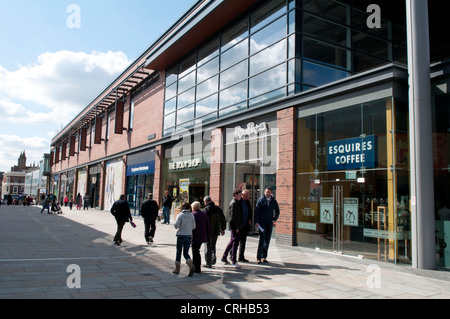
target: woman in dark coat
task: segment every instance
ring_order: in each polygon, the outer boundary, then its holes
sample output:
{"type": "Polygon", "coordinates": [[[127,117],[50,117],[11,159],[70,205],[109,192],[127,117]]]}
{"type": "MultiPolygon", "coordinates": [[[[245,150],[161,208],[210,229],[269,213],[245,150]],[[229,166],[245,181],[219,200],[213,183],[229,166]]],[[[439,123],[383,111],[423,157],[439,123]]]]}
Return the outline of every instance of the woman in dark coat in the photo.
{"type": "Polygon", "coordinates": [[[192,204],[192,209],[195,220],[196,226],[195,230],[193,230],[192,246],[193,258],[193,263],[195,267],[195,272],[201,273],[201,259],[200,250],[202,243],[206,243],[208,241],[209,233],[209,220],[208,216],[206,212],[200,210],[201,204],[197,201],[192,204]]]}

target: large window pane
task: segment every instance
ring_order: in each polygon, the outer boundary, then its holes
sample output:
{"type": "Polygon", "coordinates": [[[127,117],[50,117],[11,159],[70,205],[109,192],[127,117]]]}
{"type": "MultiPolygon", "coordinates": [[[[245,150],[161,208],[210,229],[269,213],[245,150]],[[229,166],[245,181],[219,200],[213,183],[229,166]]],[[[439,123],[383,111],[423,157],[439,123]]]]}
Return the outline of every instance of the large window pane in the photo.
{"type": "Polygon", "coordinates": [[[278,17],[282,14],[286,12],[286,0],[275,0],[277,1],[272,1],[263,7],[261,8],[251,15],[251,31],[252,33],[259,28],[263,27],[265,25],[278,17]]]}
{"type": "Polygon", "coordinates": [[[367,54],[386,60],[388,60],[392,54],[389,54],[389,44],[388,42],[368,35],[360,32],[353,32],[353,48],[359,52],[367,54]]]}
{"type": "Polygon", "coordinates": [[[198,54],[198,66],[200,66],[206,62],[208,61],[219,53],[220,43],[219,38],[217,38],[207,44],[203,47],[199,49],[198,54]]]}
{"type": "Polygon", "coordinates": [[[251,36],[250,41],[250,54],[253,54],[261,50],[275,42],[285,37],[286,37],[287,20],[286,15],[251,36]]]}
{"type": "Polygon", "coordinates": [[[179,78],[183,77],[185,75],[193,70],[195,70],[194,69],[196,65],[196,56],[197,55],[193,54],[192,55],[183,60],[179,65],[179,78]]]}
{"type": "Polygon", "coordinates": [[[203,82],[205,80],[211,77],[219,72],[219,58],[217,57],[211,61],[202,66],[203,67],[198,68],[197,73],[197,83],[203,82]]]}
{"type": "Polygon", "coordinates": [[[176,110],[176,98],[174,98],[170,100],[165,102],[164,110],[164,114],[168,114],[176,110]]]}
{"type": "Polygon", "coordinates": [[[198,118],[210,113],[217,111],[218,98],[218,94],[215,94],[211,96],[200,101],[196,103],[196,108],[195,117],[198,118]]]}
{"type": "Polygon", "coordinates": [[[350,74],[344,71],[304,61],[303,64],[303,83],[315,86],[319,86],[339,80],[346,77],[350,74]]]}
{"type": "Polygon", "coordinates": [[[176,113],[172,113],[164,117],[164,130],[174,126],[175,124],[175,117],[176,113]]]}
{"type": "Polygon", "coordinates": [[[184,123],[193,119],[194,119],[194,105],[190,105],[192,106],[189,106],[180,110],[178,110],[177,115],[177,119],[176,121],[177,125],[184,123]]]}
{"type": "Polygon", "coordinates": [[[344,27],[328,21],[313,16],[309,14],[305,13],[303,21],[303,33],[308,36],[316,38],[326,42],[333,43],[341,46],[348,47],[350,44],[350,40],[348,34],[349,27],[344,27]]]}
{"type": "Polygon", "coordinates": [[[224,108],[230,105],[232,105],[238,103],[247,99],[247,81],[244,81],[220,92],[219,97],[220,95],[219,104],[220,108],[224,108]]]}
{"type": "Polygon", "coordinates": [[[264,93],[278,88],[286,84],[287,75],[286,72],[286,63],[283,64],[260,74],[250,79],[249,84],[249,97],[253,97],[264,93]]]}
{"type": "Polygon", "coordinates": [[[231,47],[242,40],[248,36],[248,20],[249,19],[245,18],[233,27],[227,31],[223,33],[222,38],[222,52],[227,49],[231,47]]]}
{"type": "Polygon", "coordinates": [[[216,76],[204,82],[197,86],[197,96],[196,100],[198,101],[204,97],[209,95],[215,92],[217,92],[218,88],[218,76],[216,76]]]}
{"type": "Polygon", "coordinates": [[[337,66],[343,68],[350,68],[349,59],[350,51],[320,42],[313,40],[305,38],[304,41],[304,57],[314,60],[337,66]]]}
{"type": "Polygon", "coordinates": [[[250,58],[250,76],[251,76],[271,67],[280,63],[286,60],[286,54],[287,50],[286,45],[286,40],[284,40],[266,49],[255,55],[250,58]]]}
{"type": "Polygon", "coordinates": [[[193,88],[179,95],[178,96],[178,108],[181,108],[195,101],[195,88],[193,88]]]}
{"type": "Polygon", "coordinates": [[[178,77],[178,66],[176,65],[177,66],[170,68],[172,69],[167,70],[166,75],[166,86],[168,86],[176,81],[178,77]]]}
{"type": "Polygon", "coordinates": [[[303,0],[303,7],[305,11],[310,12],[321,17],[343,24],[349,25],[350,19],[350,13],[349,6],[338,3],[332,0],[303,0]]]}
{"type": "Polygon", "coordinates": [[[168,100],[174,97],[177,93],[177,84],[175,81],[175,83],[171,85],[165,89],[165,99],[168,100]]]}
{"type": "Polygon", "coordinates": [[[221,73],[220,78],[220,88],[222,89],[234,84],[235,83],[247,78],[248,70],[248,64],[247,60],[245,60],[240,63],[229,69],[221,73]]]}
{"type": "Polygon", "coordinates": [[[178,92],[181,93],[185,91],[195,85],[195,70],[178,81],[178,92]]]}
{"type": "Polygon", "coordinates": [[[245,40],[240,43],[234,47],[222,54],[221,61],[221,70],[224,70],[236,63],[248,57],[248,40],[245,40]]]}

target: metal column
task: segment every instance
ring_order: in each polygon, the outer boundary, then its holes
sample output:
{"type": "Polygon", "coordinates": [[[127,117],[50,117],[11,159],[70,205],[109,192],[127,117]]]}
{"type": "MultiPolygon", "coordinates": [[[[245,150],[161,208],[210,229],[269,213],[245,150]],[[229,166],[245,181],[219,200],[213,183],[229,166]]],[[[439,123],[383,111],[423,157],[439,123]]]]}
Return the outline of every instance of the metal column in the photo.
{"type": "Polygon", "coordinates": [[[435,269],[434,244],[435,232],[434,217],[434,184],[433,179],[432,134],[431,97],[430,70],[430,54],[428,8],[428,0],[406,0],[407,18],[408,50],[409,92],[410,153],[411,214],[412,248],[412,264],[414,268],[423,269],[435,269]]]}

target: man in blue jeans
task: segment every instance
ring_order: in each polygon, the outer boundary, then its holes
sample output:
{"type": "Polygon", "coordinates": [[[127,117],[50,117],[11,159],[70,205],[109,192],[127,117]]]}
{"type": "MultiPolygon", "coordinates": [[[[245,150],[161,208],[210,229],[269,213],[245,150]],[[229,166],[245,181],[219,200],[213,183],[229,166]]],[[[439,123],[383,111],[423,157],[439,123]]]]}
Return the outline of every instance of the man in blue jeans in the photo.
{"type": "Polygon", "coordinates": [[[279,207],[277,201],[273,198],[272,193],[272,189],[267,186],[264,192],[264,196],[258,199],[255,209],[255,226],[259,233],[259,241],[257,253],[257,263],[259,264],[268,262],[267,260],[268,250],[270,242],[273,227],[275,226],[280,213],[279,207]]]}

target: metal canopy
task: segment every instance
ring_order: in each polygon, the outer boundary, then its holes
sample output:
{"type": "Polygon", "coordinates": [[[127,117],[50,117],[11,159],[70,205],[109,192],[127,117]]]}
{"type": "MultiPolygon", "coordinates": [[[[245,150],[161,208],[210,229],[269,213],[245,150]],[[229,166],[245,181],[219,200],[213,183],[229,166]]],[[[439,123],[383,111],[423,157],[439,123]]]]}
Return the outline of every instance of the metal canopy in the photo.
{"type": "Polygon", "coordinates": [[[79,131],[81,128],[90,123],[99,115],[114,105],[117,100],[124,99],[129,92],[152,74],[152,71],[144,69],[144,64],[142,64],[135,69],[135,70],[116,86],[110,89],[106,95],[98,102],[91,106],[90,110],[69,127],[66,127],[66,132],[55,141],[51,146],[61,145],[63,141],[69,138],[73,134],[79,131]],[[142,76],[135,76],[140,75],[142,76]]]}

